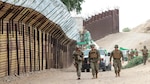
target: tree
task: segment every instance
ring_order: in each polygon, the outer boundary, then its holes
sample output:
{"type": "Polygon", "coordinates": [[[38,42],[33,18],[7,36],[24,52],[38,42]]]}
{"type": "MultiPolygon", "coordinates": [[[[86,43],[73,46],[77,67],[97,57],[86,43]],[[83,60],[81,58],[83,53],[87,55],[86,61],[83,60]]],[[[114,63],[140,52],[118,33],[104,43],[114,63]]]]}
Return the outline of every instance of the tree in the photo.
{"type": "Polygon", "coordinates": [[[82,11],[81,5],[84,0],[61,0],[66,6],[68,10],[69,11],[73,11],[74,10],[78,13],[80,13],[81,9],[82,11]]]}
{"type": "Polygon", "coordinates": [[[125,28],[121,31],[126,32],[130,32],[130,30],[127,26],[127,28],[125,28]]]}

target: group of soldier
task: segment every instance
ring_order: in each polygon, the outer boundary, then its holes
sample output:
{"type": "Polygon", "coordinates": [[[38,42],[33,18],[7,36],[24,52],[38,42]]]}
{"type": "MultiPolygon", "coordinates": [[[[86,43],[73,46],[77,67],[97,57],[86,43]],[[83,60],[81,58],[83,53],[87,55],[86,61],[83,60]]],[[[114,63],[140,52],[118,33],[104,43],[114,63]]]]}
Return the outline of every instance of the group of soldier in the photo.
{"type": "MultiPolygon", "coordinates": [[[[95,50],[95,45],[91,45],[91,49],[89,53],[89,55],[88,59],[89,57],[88,64],[90,63],[90,64],[92,71],[93,79],[96,78],[98,78],[98,74],[100,59],[100,54],[98,50],[96,48],[95,50]]],[[[81,75],[82,61],[84,60],[83,56],[84,58],[83,52],[81,51],[79,46],[76,46],[76,49],[73,53],[74,64],[76,68],[78,79],[79,81],[80,79],[81,75]]]]}
{"type": "MultiPolygon", "coordinates": [[[[113,66],[114,67],[115,75],[116,77],[120,77],[120,73],[122,66],[123,61],[124,63],[124,59],[122,51],[118,49],[118,45],[116,45],[115,44],[114,49],[110,54],[110,65],[111,63],[113,66]],[[112,63],[112,60],[111,60],[113,57],[113,64],[112,63]]],[[[95,45],[91,45],[91,49],[88,56],[88,64],[90,64],[92,70],[92,74],[93,78],[92,76],[93,79],[98,78],[99,67],[100,59],[100,54],[98,50],[96,48],[95,50],[95,45]]],[[[76,50],[74,50],[73,54],[74,64],[76,68],[78,78],[76,79],[80,80],[81,74],[82,62],[84,59],[84,55],[82,51],[81,51],[79,46],[76,46],[76,50]]],[[[144,66],[146,63],[146,61],[148,57],[148,50],[145,45],[144,48],[140,51],[142,51],[143,59],[144,66]]],[[[129,55],[129,60],[128,58],[129,62],[134,56],[138,56],[138,52],[136,48],[134,52],[132,48],[129,54],[129,52],[128,50],[129,55]]]]}
{"type": "MultiPolygon", "coordinates": [[[[135,50],[131,49],[130,52],[128,49],[127,53],[128,57],[128,62],[132,61],[130,60],[133,59],[135,57],[139,56],[139,52],[136,48],[135,50]]],[[[142,50],[141,50],[143,58],[143,61],[144,65],[145,65],[148,58],[148,50],[145,45],[142,50]]]]}
{"type": "Polygon", "coordinates": [[[135,48],[135,50],[131,49],[130,52],[128,49],[127,53],[128,57],[128,61],[131,61],[132,58],[133,60],[133,58],[138,56],[139,54],[138,55],[139,51],[135,48]]]}
{"type": "MultiPolygon", "coordinates": [[[[96,48],[95,50],[95,45],[91,45],[91,49],[88,56],[88,64],[90,64],[92,70],[92,74],[93,78],[92,76],[93,79],[98,78],[99,67],[100,59],[100,54],[98,50],[96,48]]],[[[118,49],[118,45],[115,45],[114,49],[115,48],[111,53],[110,60],[110,64],[111,62],[112,57],[113,59],[113,64],[115,71],[116,77],[119,76],[120,76],[121,66],[121,57],[123,61],[123,56],[122,52],[118,49]]],[[[80,47],[76,46],[76,48],[74,52],[73,53],[74,64],[76,68],[78,78],[76,79],[80,80],[81,75],[82,61],[84,60],[83,56],[84,56],[83,52],[80,50],[80,47]]]]}

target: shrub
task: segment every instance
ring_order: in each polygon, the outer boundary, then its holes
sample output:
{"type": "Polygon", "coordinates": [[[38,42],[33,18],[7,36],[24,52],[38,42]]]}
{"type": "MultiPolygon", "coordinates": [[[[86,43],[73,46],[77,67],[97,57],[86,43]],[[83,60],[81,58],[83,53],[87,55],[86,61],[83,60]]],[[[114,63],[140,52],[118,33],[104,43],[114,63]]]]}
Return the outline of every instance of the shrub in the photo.
{"type": "Polygon", "coordinates": [[[121,31],[126,32],[130,32],[130,29],[129,28],[125,28],[121,31]]]}
{"type": "MultiPolygon", "coordinates": [[[[130,68],[138,65],[143,63],[143,57],[141,56],[137,56],[139,57],[136,57],[132,59],[131,60],[128,64],[123,67],[123,69],[130,68]]],[[[149,59],[150,55],[150,53],[148,56],[149,59]]]]}
{"type": "Polygon", "coordinates": [[[132,59],[131,60],[128,64],[123,67],[125,69],[126,68],[130,68],[138,65],[143,63],[143,59],[142,56],[137,56],[139,57],[136,57],[132,59]]]}

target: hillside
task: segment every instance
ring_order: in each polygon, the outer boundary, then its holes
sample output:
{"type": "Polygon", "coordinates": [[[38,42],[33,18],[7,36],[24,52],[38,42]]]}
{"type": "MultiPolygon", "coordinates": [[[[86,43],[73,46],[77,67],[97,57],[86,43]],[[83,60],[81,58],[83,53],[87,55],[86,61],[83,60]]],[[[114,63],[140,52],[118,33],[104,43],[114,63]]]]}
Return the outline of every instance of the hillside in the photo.
{"type": "Polygon", "coordinates": [[[146,33],[132,32],[120,32],[122,33],[111,34],[101,39],[96,41],[96,42],[99,46],[108,50],[109,51],[113,50],[114,49],[114,45],[117,44],[121,47],[127,48],[130,49],[132,48],[133,49],[137,48],[138,50],[143,48],[144,44],[145,45],[149,48],[150,48],[150,43],[149,45],[150,41],[150,33],[146,33]]]}
{"type": "Polygon", "coordinates": [[[141,24],[134,28],[133,28],[131,32],[137,32],[146,33],[150,33],[150,20],[147,20],[145,23],[141,24]]]}

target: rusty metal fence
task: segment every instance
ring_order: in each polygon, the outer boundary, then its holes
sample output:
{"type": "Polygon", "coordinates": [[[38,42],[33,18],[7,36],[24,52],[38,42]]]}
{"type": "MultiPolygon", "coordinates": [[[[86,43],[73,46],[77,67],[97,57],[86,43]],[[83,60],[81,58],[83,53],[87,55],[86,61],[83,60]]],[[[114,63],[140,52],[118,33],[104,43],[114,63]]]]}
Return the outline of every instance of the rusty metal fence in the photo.
{"type": "Polygon", "coordinates": [[[56,68],[65,68],[70,66],[72,62],[72,57],[71,57],[73,50],[74,45],[75,47],[75,40],[70,39],[61,28],[61,26],[60,26],[54,22],[51,21],[45,17],[45,16],[38,12],[30,8],[20,7],[22,6],[17,6],[3,2],[0,1],[0,77],[2,77],[17,74],[19,75],[23,73],[38,71],[47,69],[56,68]]]}
{"type": "Polygon", "coordinates": [[[93,39],[94,40],[96,41],[106,36],[107,35],[114,33],[118,33],[119,31],[119,9],[115,9],[113,10],[109,10],[98,14],[91,17],[86,20],[83,21],[83,24],[87,30],[89,30],[93,39]]]}

